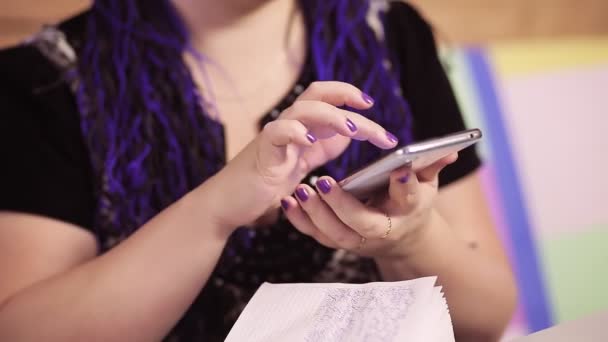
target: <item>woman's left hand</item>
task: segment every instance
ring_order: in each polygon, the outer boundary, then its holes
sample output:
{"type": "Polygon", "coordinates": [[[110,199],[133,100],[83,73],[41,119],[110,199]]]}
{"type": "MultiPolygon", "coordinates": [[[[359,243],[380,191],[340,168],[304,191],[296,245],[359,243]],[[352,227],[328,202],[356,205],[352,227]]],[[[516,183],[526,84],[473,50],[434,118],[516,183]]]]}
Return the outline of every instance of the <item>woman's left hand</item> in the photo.
{"type": "Polygon", "coordinates": [[[326,176],[320,178],[316,184],[317,191],[302,183],[296,188],[295,197],[286,197],[281,202],[286,216],[299,231],[314,238],[320,243],[331,248],[351,250],[361,255],[376,257],[397,257],[406,256],[411,245],[425,230],[432,218],[434,202],[438,189],[438,174],[443,168],[457,159],[457,154],[453,154],[416,173],[406,168],[402,168],[391,173],[388,193],[365,204],[341,189],[335,180],[326,176]]]}

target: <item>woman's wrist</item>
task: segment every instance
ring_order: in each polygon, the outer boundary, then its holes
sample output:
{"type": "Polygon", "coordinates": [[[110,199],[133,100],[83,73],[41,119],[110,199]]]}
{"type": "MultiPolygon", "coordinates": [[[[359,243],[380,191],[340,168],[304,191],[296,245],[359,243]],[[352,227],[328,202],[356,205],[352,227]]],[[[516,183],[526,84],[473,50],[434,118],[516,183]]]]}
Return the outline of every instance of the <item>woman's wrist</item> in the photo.
{"type": "Polygon", "coordinates": [[[182,199],[190,209],[193,214],[205,229],[211,230],[218,238],[227,240],[237,227],[237,225],[231,223],[226,217],[230,212],[226,207],[230,202],[225,197],[226,189],[222,189],[222,187],[213,176],[189,193],[182,199]]]}
{"type": "Polygon", "coordinates": [[[398,243],[394,250],[389,254],[375,258],[376,263],[385,281],[397,281],[407,279],[412,279],[434,274],[427,269],[429,259],[436,260],[437,249],[446,245],[439,240],[451,238],[449,226],[445,220],[433,208],[425,224],[414,233],[398,243]]]}
{"type": "Polygon", "coordinates": [[[438,247],[438,239],[444,237],[448,238],[450,231],[448,224],[435,209],[431,209],[427,219],[423,225],[414,229],[406,236],[402,240],[398,241],[393,249],[385,255],[377,257],[376,261],[385,263],[389,262],[401,262],[405,260],[410,260],[409,262],[423,257],[438,247]]]}

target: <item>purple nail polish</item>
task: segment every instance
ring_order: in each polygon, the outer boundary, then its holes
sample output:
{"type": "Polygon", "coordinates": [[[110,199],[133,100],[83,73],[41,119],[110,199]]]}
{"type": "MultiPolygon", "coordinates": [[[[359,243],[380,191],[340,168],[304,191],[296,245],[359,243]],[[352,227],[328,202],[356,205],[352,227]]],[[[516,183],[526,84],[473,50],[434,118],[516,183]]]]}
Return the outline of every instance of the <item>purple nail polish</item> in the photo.
{"type": "Polygon", "coordinates": [[[373,98],[367,94],[366,93],[362,93],[362,97],[364,101],[368,104],[373,104],[374,102],[373,98]]]}
{"type": "Polygon", "coordinates": [[[281,200],[281,205],[284,210],[288,210],[289,208],[289,202],[288,202],[285,200],[281,200]]]}
{"type": "Polygon", "coordinates": [[[389,132],[386,132],[386,135],[389,140],[393,143],[397,143],[398,142],[398,138],[396,136],[389,132]]]}
{"type": "Polygon", "coordinates": [[[409,174],[406,175],[398,179],[399,182],[403,184],[407,183],[409,180],[409,174]]]}
{"type": "Polygon", "coordinates": [[[322,193],[327,194],[331,191],[331,183],[326,179],[322,179],[316,182],[316,186],[320,189],[322,193]]]}
{"type": "Polygon", "coordinates": [[[353,132],[357,131],[357,126],[349,119],[347,119],[346,122],[346,124],[350,131],[353,132]]]}
{"type": "Polygon", "coordinates": [[[296,195],[300,201],[305,202],[308,200],[309,196],[307,190],[304,188],[299,188],[295,190],[296,195]]]}
{"type": "Polygon", "coordinates": [[[317,140],[317,138],[313,135],[311,133],[307,133],[306,136],[308,140],[312,143],[315,143],[317,140]]]}

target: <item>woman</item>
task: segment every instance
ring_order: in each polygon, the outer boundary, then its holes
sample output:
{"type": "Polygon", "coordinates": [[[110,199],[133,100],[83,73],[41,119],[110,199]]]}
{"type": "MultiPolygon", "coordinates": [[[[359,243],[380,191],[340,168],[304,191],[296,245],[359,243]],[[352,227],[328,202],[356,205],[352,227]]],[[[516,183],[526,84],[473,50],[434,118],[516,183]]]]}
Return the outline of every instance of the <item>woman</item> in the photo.
{"type": "Polygon", "coordinates": [[[257,0],[205,1],[142,1],[98,0],[90,10],[55,27],[46,28],[23,45],[0,52],[3,164],[1,181],[0,212],[0,340],[91,341],[211,341],[222,340],[261,282],[360,282],[407,279],[437,274],[446,292],[457,336],[465,341],[498,339],[514,308],[514,281],[484,205],[477,172],[479,160],[473,148],[445,159],[414,175],[403,169],[392,173],[389,191],[373,205],[364,205],[343,192],[335,181],[401,143],[442,135],[465,128],[455,100],[439,62],[430,28],[412,7],[402,2],[257,0]]]}

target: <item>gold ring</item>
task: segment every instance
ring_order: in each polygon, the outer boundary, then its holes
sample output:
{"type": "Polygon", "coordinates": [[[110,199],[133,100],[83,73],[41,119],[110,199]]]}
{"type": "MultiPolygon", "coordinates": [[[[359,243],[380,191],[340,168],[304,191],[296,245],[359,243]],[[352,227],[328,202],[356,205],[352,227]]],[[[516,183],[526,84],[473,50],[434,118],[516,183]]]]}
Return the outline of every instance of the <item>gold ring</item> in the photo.
{"type": "Polygon", "coordinates": [[[384,234],[382,238],[382,239],[386,239],[388,237],[392,230],[392,221],[390,216],[386,213],[385,214],[385,215],[388,221],[388,225],[387,229],[384,234]]]}
{"type": "Polygon", "coordinates": [[[359,241],[358,249],[362,249],[365,244],[367,240],[365,237],[361,236],[360,243],[359,241]]]}

